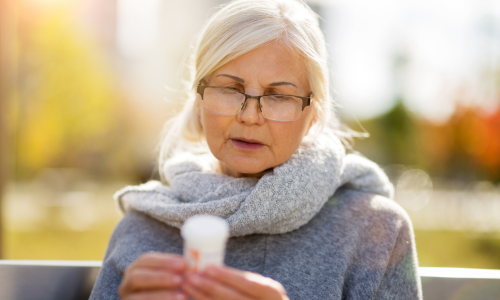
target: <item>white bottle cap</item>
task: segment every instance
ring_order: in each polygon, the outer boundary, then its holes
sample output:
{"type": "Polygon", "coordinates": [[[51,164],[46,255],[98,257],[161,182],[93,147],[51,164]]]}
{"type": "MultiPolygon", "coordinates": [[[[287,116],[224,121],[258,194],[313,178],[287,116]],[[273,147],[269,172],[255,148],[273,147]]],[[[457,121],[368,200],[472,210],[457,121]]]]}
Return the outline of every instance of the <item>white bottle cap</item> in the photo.
{"type": "Polygon", "coordinates": [[[219,217],[208,215],[196,215],[187,219],[181,229],[181,236],[192,245],[207,246],[216,246],[225,243],[229,235],[229,227],[227,221],[219,217]]]}

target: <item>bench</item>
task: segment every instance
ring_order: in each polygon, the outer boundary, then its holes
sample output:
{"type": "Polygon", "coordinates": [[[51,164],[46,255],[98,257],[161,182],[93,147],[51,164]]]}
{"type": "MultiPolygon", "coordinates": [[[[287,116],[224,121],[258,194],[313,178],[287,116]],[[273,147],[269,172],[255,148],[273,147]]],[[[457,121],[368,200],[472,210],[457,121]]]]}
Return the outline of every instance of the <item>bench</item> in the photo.
{"type": "MultiPolygon", "coordinates": [[[[88,299],[101,265],[101,261],[46,261],[0,260],[0,300],[52,300],[56,299],[75,300],[88,299]]],[[[500,270],[469,269],[451,268],[431,268],[421,267],[419,270],[422,283],[424,300],[500,300],[500,270]]]]}
{"type": "Polygon", "coordinates": [[[59,261],[5,260],[0,260],[0,299],[5,300],[82,300],[88,300],[91,291],[101,265],[101,261],[59,261]]]}

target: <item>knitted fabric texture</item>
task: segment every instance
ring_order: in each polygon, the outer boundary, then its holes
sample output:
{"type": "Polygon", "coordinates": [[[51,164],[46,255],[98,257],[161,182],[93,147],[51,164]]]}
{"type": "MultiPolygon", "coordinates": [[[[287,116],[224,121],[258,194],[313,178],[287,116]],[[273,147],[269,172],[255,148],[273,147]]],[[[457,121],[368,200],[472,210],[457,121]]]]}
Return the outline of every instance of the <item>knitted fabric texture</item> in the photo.
{"type": "Polygon", "coordinates": [[[128,186],[114,195],[120,209],[125,213],[131,210],[141,212],[169,225],[180,228],[186,219],[197,214],[209,214],[218,216],[227,220],[230,226],[230,235],[234,237],[252,234],[279,234],[294,230],[309,222],[320,210],[337,189],[342,186],[386,197],[392,198],[393,188],[383,171],[374,163],[356,154],[345,154],[345,150],[339,139],[332,134],[324,133],[312,140],[305,140],[289,160],[268,172],[260,179],[244,177],[236,178],[213,172],[209,166],[214,158],[210,155],[202,155],[184,154],[176,156],[167,161],[163,169],[170,186],[163,185],[155,180],[139,186],[128,186]]]}

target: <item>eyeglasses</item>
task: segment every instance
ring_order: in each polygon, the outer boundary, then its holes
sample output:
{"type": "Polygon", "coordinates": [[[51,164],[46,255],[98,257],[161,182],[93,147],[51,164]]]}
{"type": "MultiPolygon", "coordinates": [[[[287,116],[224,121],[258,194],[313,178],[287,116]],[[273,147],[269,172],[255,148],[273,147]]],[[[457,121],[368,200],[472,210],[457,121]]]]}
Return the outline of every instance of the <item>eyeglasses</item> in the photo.
{"type": "Polygon", "coordinates": [[[303,97],[291,95],[275,94],[256,96],[248,95],[231,88],[228,88],[212,86],[198,85],[197,91],[201,96],[204,108],[212,112],[225,115],[235,115],[245,108],[248,99],[251,98],[258,100],[259,108],[265,118],[278,121],[294,121],[298,119],[305,107],[310,105],[312,96],[307,97],[303,97]]]}

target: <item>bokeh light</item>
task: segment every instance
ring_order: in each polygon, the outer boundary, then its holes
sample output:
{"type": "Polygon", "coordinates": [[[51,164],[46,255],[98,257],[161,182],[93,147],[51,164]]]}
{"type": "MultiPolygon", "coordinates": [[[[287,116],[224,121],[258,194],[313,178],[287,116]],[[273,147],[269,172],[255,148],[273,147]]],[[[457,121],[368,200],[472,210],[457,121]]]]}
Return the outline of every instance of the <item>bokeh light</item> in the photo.
{"type": "Polygon", "coordinates": [[[422,209],[431,201],[433,189],[432,181],[428,174],[424,171],[419,169],[411,169],[404,172],[398,180],[396,188],[396,199],[401,205],[407,209],[415,211],[422,209]]]}

